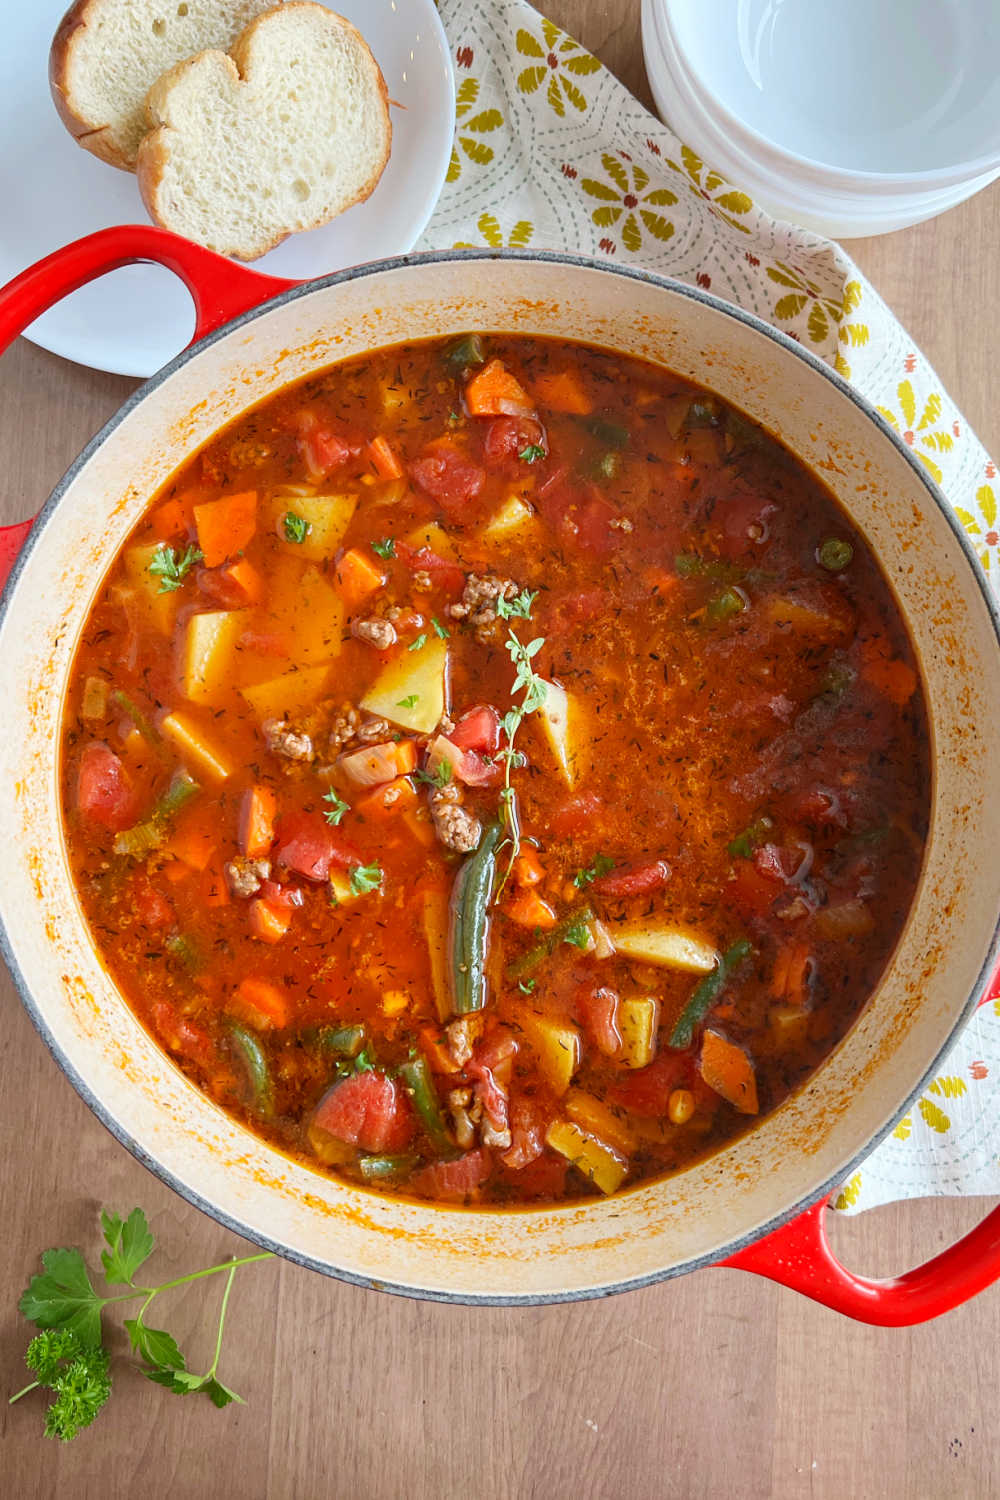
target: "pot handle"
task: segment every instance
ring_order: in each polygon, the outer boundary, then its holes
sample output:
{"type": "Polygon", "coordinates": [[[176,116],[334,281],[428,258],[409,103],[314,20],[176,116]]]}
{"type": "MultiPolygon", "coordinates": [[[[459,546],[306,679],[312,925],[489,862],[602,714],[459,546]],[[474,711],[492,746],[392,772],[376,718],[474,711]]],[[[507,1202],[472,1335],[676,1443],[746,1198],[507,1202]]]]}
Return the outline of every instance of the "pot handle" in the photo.
{"type": "MultiPolygon", "coordinates": [[[[155,261],[178,275],[190,292],[197,312],[193,344],[226,322],[299,283],[255,272],[163,229],[144,225],[125,225],[103,229],[69,244],[23,271],[0,290],[0,355],[31,322],[64,296],[117,267],[141,261],[155,261]]],[[[0,589],[4,585],[34,519],[0,528],[0,589]]]]}

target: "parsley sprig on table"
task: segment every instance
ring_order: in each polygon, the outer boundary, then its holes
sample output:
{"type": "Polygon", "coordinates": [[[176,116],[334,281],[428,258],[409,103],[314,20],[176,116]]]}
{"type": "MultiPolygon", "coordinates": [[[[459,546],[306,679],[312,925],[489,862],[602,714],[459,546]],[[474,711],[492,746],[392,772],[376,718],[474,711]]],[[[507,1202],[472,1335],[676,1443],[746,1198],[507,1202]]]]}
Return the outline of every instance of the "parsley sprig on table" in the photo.
{"type": "Polygon", "coordinates": [[[215,1265],[153,1286],[136,1285],[135,1278],[155,1247],[143,1210],[136,1208],[125,1218],[103,1211],[101,1218],[106,1248],[100,1256],[108,1286],[125,1285],[130,1289],[122,1294],[102,1296],[95,1291],[83,1254],[74,1248],[53,1248],[42,1253],[43,1272],[33,1276],[19,1303],[20,1310],[41,1332],[29,1343],[25,1361],[36,1379],[9,1400],[14,1402],[41,1386],[55,1394],[46,1414],[45,1435],[68,1441],[93,1422],[111,1394],[110,1354],[103,1344],[102,1312],[106,1306],[143,1298],[137,1317],[123,1320],[143,1375],[179,1395],[204,1392],[218,1408],[243,1399],[220,1381],[217,1374],[227,1307],[235,1273],[240,1266],[272,1258],[271,1252],[261,1252],[215,1265]],[[151,1327],[146,1321],[147,1308],[163,1293],[193,1281],[226,1274],[212,1363],[202,1375],[189,1370],[175,1340],[167,1331],[151,1327]]]}
{"type": "MultiPolygon", "coordinates": [[[[501,722],[508,743],[497,752],[496,758],[504,762],[504,785],[500,792],[501,812],[507,832],[505,843],[510,849],[510,857],[497,885],[494,900],[498,899],[508,879],[520,849],[520,827],[511,775],[513,768],[524,764],[524,757],[515,747],[515,738],[524,718],[541,708],[546,700],[547,682],[535,673],[532,663],[544,644],[544,637],[537,637],[527,642],[522,641],[509,624],[505,645],[515,669],[512,697],[522,693],[521,700],[503,716],[501,722]]],[[[522,590],[512,599],[498,598],[496,604],[497,615],[505,620],[520,619],[530,621],[532,607],[538,593],[522,590]]]]}
{"type": "Polygon", "coordinates": [[[159,593],[171,592],[180,588],[182,583],[193,566],[202,560],[203,554],[199,548],[189,544],[181,555],[171,546],[161,543],[156,549],[148,565],[148,571],[160,580],[159,593]]]}

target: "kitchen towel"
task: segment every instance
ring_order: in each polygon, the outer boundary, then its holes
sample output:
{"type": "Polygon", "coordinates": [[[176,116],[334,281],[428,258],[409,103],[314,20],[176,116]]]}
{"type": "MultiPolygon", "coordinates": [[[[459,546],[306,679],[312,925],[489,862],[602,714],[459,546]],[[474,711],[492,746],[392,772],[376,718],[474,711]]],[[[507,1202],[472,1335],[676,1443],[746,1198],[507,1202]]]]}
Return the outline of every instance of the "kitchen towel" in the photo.
{"type": "MultiPolygon", "coordinates": [[[[1000,584],[999,481],[995,467],[905,330],[841,247],[801,228],[774,221],[736,185],[726,181],[651,114],[581,45],[521,0],[440,0],[439,11],[451,44],[457,91],[454,147],[444,190],[419,248],[512,247],[567,250],[615,263],[646,267],[704,288],[770,322],[832,365],[875,405],[943,489],[967,533],[994,589],[1000,584]]],[[[840,1189],[833,1206],[848,1213],[894,1200],[933,1194],[1000,1194],[1000,1001],[981,1007],[909,1114],[840,1189]]]]}

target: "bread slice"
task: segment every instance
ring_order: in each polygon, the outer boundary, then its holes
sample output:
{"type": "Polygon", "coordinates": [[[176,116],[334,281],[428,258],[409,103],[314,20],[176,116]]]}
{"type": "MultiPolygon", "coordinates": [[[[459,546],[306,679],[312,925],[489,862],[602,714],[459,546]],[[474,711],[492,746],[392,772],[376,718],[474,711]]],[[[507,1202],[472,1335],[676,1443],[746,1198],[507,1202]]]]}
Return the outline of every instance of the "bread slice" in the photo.
{"type": "Polygon", "coordinates": [[[152,87],[146,106],[151,129],[139,148],[137,172],[140,191],[150,215],[159,224],[212,249],[241,260],[255,260],[292,233],[317,227],[370,195],[384,170],[392,143],[386,84],[366,41],[350,23],[313,0],[290,0],[252,22],[232,46],[230,55],[211,50],[176,66],[152,87]]]}
{"type": "Polygon", "coordinates": [[[61,118],[79,144],[113,166],[133,171],[139,142],[147,127],[143,108],[150,86],[173,65],[207,48],[226,49],[255,17],[282,0],[76,0],[60,23],[50,49],[49,74],[52,96],[61,118]]]}

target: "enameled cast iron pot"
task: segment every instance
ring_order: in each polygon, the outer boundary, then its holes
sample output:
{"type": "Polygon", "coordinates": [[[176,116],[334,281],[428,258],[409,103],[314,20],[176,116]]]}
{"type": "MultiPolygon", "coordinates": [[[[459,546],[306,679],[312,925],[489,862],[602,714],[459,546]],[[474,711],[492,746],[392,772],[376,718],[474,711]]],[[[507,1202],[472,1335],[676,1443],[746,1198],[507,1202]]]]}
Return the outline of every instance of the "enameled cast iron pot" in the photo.
{"type": "Polygon", "coordinates": [[[275,282],[151,227],[102,231],[46,259],[0,292],[0,349],[59,297],[112,268],[134,260],[157,260],[183,277],[195,300],[199,320],[194,344],[132,396],[68,471],[33,525],[10,528],[4,539],[8,565],[24,539],[0,606],[0,700],[5,708],[0,760],[0,845],[5,851],[0,908],[4,953],[35,1026],[73,1084],[119,1141],[184,1196],[242,1234],[301,1263],[360,1284],[436,1299],[518,1304],[598,1296],[716,1263],[762,1272],[860,1320],[897,1325],[920,1321],[953,1307],[1000,1276],[1000,1208],[945,1254],[897,1280],[877,1283],[852,1276],[833,1259],[822,1226],[827,1196],[908,1106],[977,1004],[999,994],[1000,802],[981,773],[1000,721],[1000,624],[970,549],[947,504],[907,449],[859,396],[820,362],[762,322],[696,290],[649,274],[557,255],[450,253],[388,261],[299,286],[275,282]],[[102,578],[151,495],[205,440],[249,406],[310,371],[372,347],[471,329],[566,336],[649,358],[711,388],[770,429],[827,482],[879,556],[909,624],[921,665],[933,736],[933,812],[923,873],[911,916],[883,981],[856,1025],[811,1081],[748,1136],[680,1174],[604,1201],[531,1211],[479,1212],[383,1199],[310,1171],[251,1135],[198,1092],[137,1023],[101,966],[72,890],[58,810],[58,726],[75,647],[102,578]]]}

